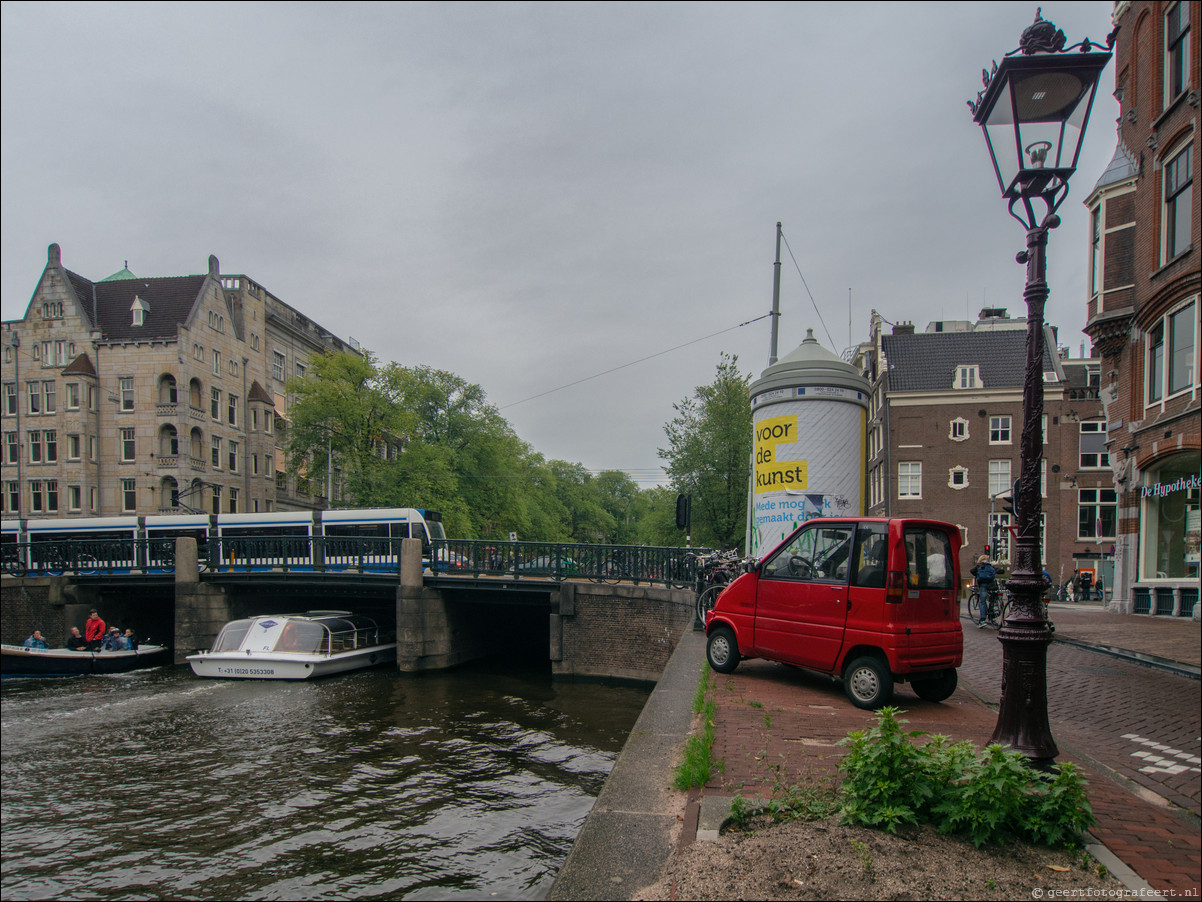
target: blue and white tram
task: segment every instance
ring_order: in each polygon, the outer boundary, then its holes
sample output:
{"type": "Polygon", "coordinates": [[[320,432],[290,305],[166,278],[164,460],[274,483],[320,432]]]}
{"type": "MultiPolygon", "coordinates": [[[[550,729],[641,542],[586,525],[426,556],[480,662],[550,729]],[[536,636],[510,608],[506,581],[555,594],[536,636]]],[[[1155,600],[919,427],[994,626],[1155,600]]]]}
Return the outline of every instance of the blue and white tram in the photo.
{"type": "Polygon", "coordinates": [[[76,572],[130,572],[137,567],[137,542],[141,520],[136,516],[121,517],[65,519],[61,518],[28,520],[24,526],[28,545],[28,566],[31,571],[58,575],[68,570],[76,572]]]}
{"type": "Polygon", "coordinates": [[[312,566],[311,553],[313,543],[315,516],[313,511],[218,514],[213,539],[216,543],[216,558],[210,561],[220,569],[271,569],[283,567],[303,569],[312,566]]]}
{"type": "Polygon", "coordinates": [[[208,544],[214,525],[214,517],[206,514],[184,514],[180,515],[155,515],[144,517],[143,532],[146,547],[145,558],[146,571],[155,573],[174,572],[176,540],[182,537],[190,537],[196,539],[198,562],[202,563],[207,560],[208,544]]]}
{"type": "Polygon", "coordinates": [[[0,519],[0,561],[5,572],[15,575],[23,575],[28,567],[25,550],[21,544],[23,537],[23,521],[17,518],[0,519]]]}
{"type": "Polygon", "coordinates": [[[439,512],[406,508],[342,509],[322,511],[320,517],[321,533],[324,539],[324,563],[327,568],[342,566],[381,571],[396,571],[399,566],[401,540],[409,538],[419,539],[422,543],[422,558],[427,562],[431,559],[434,544],[446,542],[439,512]]]}

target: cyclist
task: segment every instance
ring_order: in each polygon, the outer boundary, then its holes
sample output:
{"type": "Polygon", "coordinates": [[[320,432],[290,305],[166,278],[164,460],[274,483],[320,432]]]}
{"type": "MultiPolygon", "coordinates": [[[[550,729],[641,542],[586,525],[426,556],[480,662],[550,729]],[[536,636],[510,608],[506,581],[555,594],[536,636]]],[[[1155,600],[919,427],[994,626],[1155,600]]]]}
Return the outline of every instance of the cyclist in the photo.
{"type": "Polygon", "coordinates": [[[980,609],[979,611],[978,628],[984,629],[987,625],[990,596],[996,591],[996,570],[989,560],[988,555],[981,555],[976,564],[969,572],[975,577],[980,609]]]}

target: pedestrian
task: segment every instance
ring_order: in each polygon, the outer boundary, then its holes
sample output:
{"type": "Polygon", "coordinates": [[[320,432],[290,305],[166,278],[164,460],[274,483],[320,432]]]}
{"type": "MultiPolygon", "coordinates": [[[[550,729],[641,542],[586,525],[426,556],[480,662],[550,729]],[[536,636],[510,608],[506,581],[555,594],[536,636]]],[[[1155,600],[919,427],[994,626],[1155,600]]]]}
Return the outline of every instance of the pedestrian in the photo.
{"type": "Polygon", "coordinates": [[[127,628],[122,636],[127,650],[137,650],[139,646],[139,641],[136,634],[132,628],[127,628]]]}
{"type": "Polygon", "coordinates": [[[125,650],[124,640],[122,639],[120,630],[116,627],[112,627],[103,641],[101,651],[118,651],[125,650]]]}
{"type": "Polygon", "coordinates": [[[35,629],[29,637],[23,643],[23,648],[34,649],[46,649],[48,646],[39,630],[35,629]]]}
{"type": "Polygon", "coordinates": [[[106,624],[95,609],[92,609],[85,624],[85,638],[88,650],[93,651],[99,651],[106,634],[106,624]]]}
{"type": "Polygon", "coordinates": [[[970,572],[975,578],[976,585],[978,589],[979,613],[978,627],[984,629],[988,618],[989,598],[996,586],[996,568],[990,563],[988,555],[981,555],[976,564],[971,568],[970,572]]]}
{"type": "Polygon", "coordinates": [[[86,642],[78,627],[71,626],[71,635],[67,638],[66,646],[68,650],[77,651],[87,651],[86,642]]]}
{"type": "Polygon", "coordinates": [[[1104,601],[1104,585],[1102,577],[1100,575],[1095,585],[1096,596],[1096,600],[1100,601],[1104,601]]]}

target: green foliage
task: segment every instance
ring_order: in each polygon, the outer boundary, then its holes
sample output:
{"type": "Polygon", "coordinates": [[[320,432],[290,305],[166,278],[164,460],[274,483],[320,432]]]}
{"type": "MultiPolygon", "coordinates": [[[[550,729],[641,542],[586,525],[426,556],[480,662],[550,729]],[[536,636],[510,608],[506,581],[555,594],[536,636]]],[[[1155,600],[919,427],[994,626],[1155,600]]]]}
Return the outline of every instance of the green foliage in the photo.
{"type": "Polygon", "coordinates": [[[658,451],[677,493],[689,494],[693,500],[692,530],[695,543],[738,548],[744,539],[752,446],[751,412],[749,391],[750,377],[738,371],[737,357],[722,354],[713,384],[696,387],[693,395],[674,405],[677,415],[665,428],[669,447],[658,451]]]}
{"type": "Polygon", "coordinates": [[[682,761],[676,768],[672,786],[681,791],[705,785],[710,779],[714,764],[711,755],[714,738],[714,720],[716,713],[716,705],[713,699],[708,697],[710,685],[710,669],[707,662],[703,666],[701,675],[693,700],[693,712],[702,716],[702,734],[693,733],[686,740],[682,761]]]}
{"type": "Polygon", "coordinates": [[[925,735],[920,731],[903,732],[898,708],[883,708],[876,713],[876,723],[871,729],[851,732],[843,742],[850,749],[840,766],[844,773],[842,815],[847,822],[894,831],[902,823],[932,822],[942,833],[964,832],[977,847],[1000,843],[1012,835],[1045,845],[1060,845],[1077,839],[1095,820],[1086,796],[1086,783],[1073,764],[1064,764],[1050,774],[1032,768],[1020,753],[991,744],[980,754],[969,742],[950,743],[940,735],[918,746],[913,740],[925,735]]]}

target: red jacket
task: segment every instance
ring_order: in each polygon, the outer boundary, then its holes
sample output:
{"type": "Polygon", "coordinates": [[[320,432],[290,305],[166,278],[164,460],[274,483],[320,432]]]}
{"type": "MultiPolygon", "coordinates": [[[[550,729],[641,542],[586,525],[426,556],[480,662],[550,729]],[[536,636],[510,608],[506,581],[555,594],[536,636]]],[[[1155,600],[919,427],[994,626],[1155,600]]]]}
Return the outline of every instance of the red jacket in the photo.
{"type": "Polygon", "coordinates": [[[86,621],[85,628],[85,640],[88,642],[99,641],[104,638],[106,631],[106,625],[102,618],[98,616],[95,618],[90,618],[86,621]]]}

